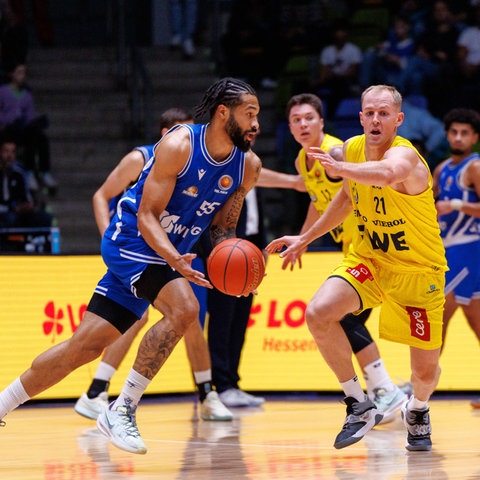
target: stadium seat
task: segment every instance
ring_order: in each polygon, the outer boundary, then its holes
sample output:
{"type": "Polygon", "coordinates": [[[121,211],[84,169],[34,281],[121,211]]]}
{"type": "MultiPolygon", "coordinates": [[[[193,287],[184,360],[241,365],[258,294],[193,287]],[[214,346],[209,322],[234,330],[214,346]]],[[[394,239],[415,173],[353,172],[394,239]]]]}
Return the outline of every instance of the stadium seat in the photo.
{"type": "Polygon", "coordinates": [[[361,110],[361,102],[360,97],[349,97],[342,100],[337,107],[333,120],[335,133],[340,139],[345,140],[353,136],[364,133],[359,120],[359,113],[361,110]]]}
{"type": "Polygon", "coordinates": [[[403,99],[407,101],[411,104],[419,108],[425,109],[428,110],[428,101],[426,97],[424,95],[420,94],[410,94],[403,99]]]}

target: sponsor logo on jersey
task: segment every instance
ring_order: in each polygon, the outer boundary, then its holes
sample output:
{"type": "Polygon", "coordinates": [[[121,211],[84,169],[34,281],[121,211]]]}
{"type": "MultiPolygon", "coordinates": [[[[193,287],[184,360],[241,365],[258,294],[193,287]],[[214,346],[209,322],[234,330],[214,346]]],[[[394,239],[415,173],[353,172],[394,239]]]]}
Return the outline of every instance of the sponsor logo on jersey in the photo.
{"type": "Polygon", "coordinates": [[[218,184],[219,188],[222,190],[229,190],[233,184],[233,180],[231,176],[227,175],[224,175],[219,179],[218,184]]]}
{"type": "Polygon", "coordinates": [[[227,175],[223,175],[218,181],[218,186],[219,188],[214,189],[215,193],[226,194],[228,194],[230,189],[233,185],[233,179],[231,176],[227,175]]]}
{"type": "Polygon", "coordinates": [[[198,188],[195,186],[191,186],[181,192],[181,193],[189,196],[195,198],[198,196],[198,188]]]}
{"type": "Polygon", "coordinates": [[[366,280],[374,281],[373,280],[373,276],[370,271],[364,264],[361,263],[354,267],[347,267],[346,272],[353,276],[356,280],[363,284],[366,280]]]}
{"type": "Polygon", "coordinates": [[[430,294],[440,292],[440,288],[438,288],[435,284],[431,284],[429,287],[429,289],[426,293],[427,295],[430,294]]]}
{"type": "Polygon", "coordinates": [[[167,234],[171,234],[178,235],[184,238],[190,233],[192,235],[199,235],[202,231],[201,227],[194,226],[190,227],[184,225],[180,223],[180,216],[176,215],[171,215],[168,211],[164,211],[160,216],[160,224],[167,234]]]}
{"type": "Polygon", "coordinates": [[[430,341],[430,324],[427,315],[426,310],[422,308],[412,307],[407,306],[406,309],[408,314],[410,318],[410,328],[411,336],[419,339],[423,341],[430,341]]]}
{"type": "Polygon", "coordinates": [[[198,172],[198,176],[199,180],[201,180],[205,174],[206,172],[206,170],[204,169],[199,169],[198,172]]]}
{"type": "Polygon", "coordinates": [[[444,188],[446,191],[450,191],[451,186],[454,184],[454,178],[452,176],[448,176],[445,182],[444,188]]]}
{"type": "Polygon", "coordinates": [[[355,185],[353,185],[351,189],[351,193],[355,203],[358,204],[358,199],[359,199],[358,195],[358,191],[355,185]]]}

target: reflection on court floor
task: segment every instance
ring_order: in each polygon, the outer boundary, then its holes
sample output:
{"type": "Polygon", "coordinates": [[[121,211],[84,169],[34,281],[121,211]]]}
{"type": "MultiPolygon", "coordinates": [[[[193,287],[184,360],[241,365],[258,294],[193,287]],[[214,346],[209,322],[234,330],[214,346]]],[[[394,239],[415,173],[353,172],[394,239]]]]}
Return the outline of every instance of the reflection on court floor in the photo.
{"type": "Polygon", "coordinates": [[[54,480],[185,479],[199,480],[210,479],[311,479],[368,480],[376,479],[441,480],[451,478],[480,478],[480,444],[478,440],[480,413],[471,409],[468,398],[455,397],[444,398],[438,393],[430,403],[433,431],[432,438],[434,446],[431,452],[407,452],[404,447],[405,430],[399,415],[393,423],[378,427],[357,444],[341,450],[333,449],[333,440],[343,424],[345,413],[340,396],[267,396],[267,403],[260,409],[235,409],[234,422],[206,422],[198,419],[193,397],[147,398],[140,404],[137,419],[140,430],[149,450],[146,455],[134,455],[117,449],[96,430],[95,423],[76,415],[71,404],[36,404],[19,408],[6,417],[7,426],[0,430],[0,447],[3,455],[0,464],[0,478],[25,480],[42,479],[54,480]]]}

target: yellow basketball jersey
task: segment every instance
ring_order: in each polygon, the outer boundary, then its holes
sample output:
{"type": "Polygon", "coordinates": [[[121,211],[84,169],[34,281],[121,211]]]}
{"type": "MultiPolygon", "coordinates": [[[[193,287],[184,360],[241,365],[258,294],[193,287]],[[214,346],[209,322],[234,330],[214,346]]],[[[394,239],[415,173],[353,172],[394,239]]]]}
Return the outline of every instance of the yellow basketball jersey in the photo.
{"type": "MultiPolygon", "coordinates": [[[[389,187],[381,187],[362,184],[349,180],[349,187],[358,229],[354,232],[353,247],[356,253],[397,271],[447,271],[444,247],[440,235],[432,188],[432,178],[429,172],[428,188],[423,192],[414,196],[401,193],[389,187]]],[[[348,162],[357,163],[365,163],[365,135],[359,135],[349,140],[346,156],[348,162]]],[[[423,162],[427,165],[423,158],[408,140],[397,136],[391,146],[406,146],[414,149],[423,162]]]]}
{"type": "MultiPolygon", "coordinates": [[[[306,153],[302,147],[298,155],[298,161],[300,173],[304,180],[307,191],[313,204],[320,216],[322,215],[339,189],[342,188],[343,179],[330,179],[317,159],[308,171],[306,153]]],[[[337,244],[343,242],[343,250],[346,251],[351,241],[354,229],[356,224],[353,215],[350,215],[343,224],[330,231],[332,237],[337,244]]],[[[320,147],[322,150],[327,151],[334,146],[338,146],[343,144],[342,140],[330,135],[325,134],[324,139],[320,147]]]]}

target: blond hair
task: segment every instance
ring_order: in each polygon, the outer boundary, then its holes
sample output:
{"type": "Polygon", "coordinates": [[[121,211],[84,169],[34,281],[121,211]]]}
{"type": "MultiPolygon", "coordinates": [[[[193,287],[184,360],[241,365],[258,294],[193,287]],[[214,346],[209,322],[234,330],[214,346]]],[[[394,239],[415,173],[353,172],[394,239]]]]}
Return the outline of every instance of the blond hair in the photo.
{"type": "Polygon", "coordinates": [[[377,93],[382,91],[386,91],[390,93],[392,97],[394,105],[398,107],[401,111],[402,103],[402,96],[398,90],[394,87],[389,85],[385,85],[379,84],[381,85],[373,85],[364,90],[361,96],[361,101],[362,105],[366,95],[372,92],[377,93]]]}

